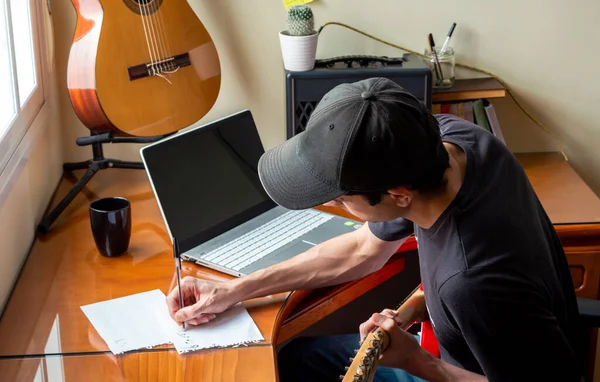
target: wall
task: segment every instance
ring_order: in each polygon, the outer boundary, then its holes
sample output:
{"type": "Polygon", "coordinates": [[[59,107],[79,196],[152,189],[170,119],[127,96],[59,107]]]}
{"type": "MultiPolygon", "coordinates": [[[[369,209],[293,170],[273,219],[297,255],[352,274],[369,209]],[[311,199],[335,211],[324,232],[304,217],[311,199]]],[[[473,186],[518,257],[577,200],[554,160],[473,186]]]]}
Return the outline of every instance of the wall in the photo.
{"type": "MultiPolygon", "coordinates": [[[[343,22],[410,49],[422,51],[426,43],[426,34],[432,32],[441,45],[451,22],[458,23],[453,39],[458,61],[485,69],[498,75],[508,83],[525,106],[555,133],[563,143],[574,167],[596,192],[600,192],[600,152],[594,144],[600,141],[600,129],[594,110],[600,102],[600,94],[593,80],[600,52],[590,40],[596,27],[600,3],[593,0],[580,0],[575,7],[569,0],[537,0],[527,1],[509,0],[493,3],[461,0],[421,2],[402,0],[318,0],[313,3],[317,27],[328,21],[343,22]]],[[[215,106],[199,123],[207,122],[244,108],[250,108],[255,116],[265,147],[271,147],[284,140],[284,77],[277,33],[285,27],[285,10],[282,0],[255,0],[243,2],[239,0],[190,0],[190,4],[212,35],[222,60],[223,83],[220,96],[215,106]]],[[[555,150],[556,146],[546,133],[527,119],[510,98],[494,101],[508,144],[514,152],[555,150]]],[[[344,54],[368,54],[399,55],[398,51],[337,26],[329,26],[321,33],[318,58],[344,54]]],[[[60,84],[64,84],[67,56],[75,24],[75,13],[69,1],[55,1],[54,6],[55,24],[62,27],[56,30],[57,54],[60,84]]],[[[87,159],[90,149],[77,147],[74,142],[75,137],[90,134],[76,119],[62,85],[61,109],[65,126],[65,146],[69,160],[87,159]]],[[[139,146],[134,145],[116,145],[106,149],[107,154],[126,159],[137,159],[139,146]]]]}
{"type": "Polygon", "coordinates": [[[47,32],[46,46],[47,52],[46,67],[50,72],[45,85],[48,92],[47,100],[23,139],[17,148],[17,152],[11,159],[7,167],[6,173],[2,173],[1,180],[10,179],[8,186],[0,189],[0,240],[2,244],[0,252],[0,315],[17,279],[35,236],[36,228],[58,183],[62,170],[62,133],[57,95],[58,86],[54,72],[52,33],[49,21],[45,25],[47,32]]]}
{"type": "Polygon", "coordinates": [[[1,313],[32,244],[38,222],[41,220],[43,213],[60,177],[62,168],[61,136],[57,132],[60,128],[57,117],[58,106],[48,115],[43,116],[43,120],[36,123],[49,125],[43,130],[31,149],[31,154],[22,165],[9,193],[0,204],[0,242],[2,246],[0,254],[0,313],[1,313]]]}

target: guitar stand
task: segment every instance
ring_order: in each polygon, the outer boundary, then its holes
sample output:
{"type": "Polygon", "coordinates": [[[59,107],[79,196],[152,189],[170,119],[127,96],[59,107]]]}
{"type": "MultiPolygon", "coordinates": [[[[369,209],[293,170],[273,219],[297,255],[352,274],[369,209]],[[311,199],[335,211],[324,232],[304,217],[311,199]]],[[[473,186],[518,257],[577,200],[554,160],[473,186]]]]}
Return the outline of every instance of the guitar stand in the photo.
{"type": "Polygon", "coordinates": [[[109,143],[151,143],[162,139],[172,134],[149,137],[115,137],[111,132],[103,133],[92,132],[90,137],[80,137],[76,139],[76,145],[81,146],[92,145],[93,159],[81,162],[67,163],[63,163],[63,171],[66,172],[81,169],[87,169],[86,173],[81,177],[69,192],[39,224],[37,228],[39,233],[47,233],[54,222],[69,204],[99,170],[110,168],[139,169],[144,169],[143,162],[138,162],[126,161],[104,157],[103,148],[102,144],[109,143]]]}

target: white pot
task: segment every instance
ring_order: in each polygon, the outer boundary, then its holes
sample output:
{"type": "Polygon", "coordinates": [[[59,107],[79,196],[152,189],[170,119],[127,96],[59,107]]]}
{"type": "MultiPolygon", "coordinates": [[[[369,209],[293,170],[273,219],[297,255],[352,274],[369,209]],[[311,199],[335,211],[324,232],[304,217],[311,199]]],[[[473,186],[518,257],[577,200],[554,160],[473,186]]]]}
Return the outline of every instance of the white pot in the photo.
{"type": "Polygon", "coordinates": [[[303,71],[312,70],[314,67],[317,47],[318,35],[316,31],[312,35],[304,36],[292,36],[286,31],[281,31],[279,34],[284,67],[286,69],[290,71],[303,71]]]}

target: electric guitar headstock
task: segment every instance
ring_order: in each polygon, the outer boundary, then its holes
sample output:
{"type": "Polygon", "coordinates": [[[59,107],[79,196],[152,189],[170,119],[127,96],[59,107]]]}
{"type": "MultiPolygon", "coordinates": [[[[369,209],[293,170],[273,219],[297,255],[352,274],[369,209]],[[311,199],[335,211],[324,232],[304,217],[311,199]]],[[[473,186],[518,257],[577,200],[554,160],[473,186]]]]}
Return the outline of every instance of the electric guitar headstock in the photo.
{"type": "MultiPolygon", "coordinates": [[[[354,358],[350,358],[351,364],[346,370],[345,375],[339,377],[342,382],[372,382],[379,363],[380,356],[385,352],[390,342],[390,338],[387,332],[380,328],[377,329],[368,334],[362,342],[354,358]]],[[[419,287],[416,287],[404,300],[396,311],[397,315],[403,323],[400,327],[404,330],[408,329],[415,321],[407,317],[414,317],[415,311],[423,309],[423,293],[419,291],[419,287]]]]}
{"type": "Polygon", "coordinates": [[[380,356],[389,345],[389,335],[383,330],[379,328],[367,335],[367,336],[353,359],[351,365],[347,369],[346,375],[343,377],[342,382],[372,382],[379,360],[380,356]]]}

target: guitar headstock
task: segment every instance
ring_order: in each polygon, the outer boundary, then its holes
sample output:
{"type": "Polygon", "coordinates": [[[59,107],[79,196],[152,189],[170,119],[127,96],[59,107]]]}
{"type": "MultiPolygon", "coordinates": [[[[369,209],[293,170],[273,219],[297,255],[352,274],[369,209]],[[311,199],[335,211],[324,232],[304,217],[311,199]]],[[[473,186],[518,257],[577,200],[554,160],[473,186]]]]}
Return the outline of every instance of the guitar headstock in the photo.
{"type": "Polygon", "coordinates": [[[385,350],[389,344],[389,337],[387,333],[379,327],[378,329],[372,332],[366,337],[357,353],[353,359],[351,359],[352,363],[347,369],[345,376],[341,377],[342,382],[370,382],[372,381],[379,362],[379,357],[385,350]]]}
{"type": "MultiPolygon", "coordinates": [[[[389,345],[390,341],[389,334],[379,327],[376,330],[369,333],[361,345],[354,358],[350,358],[351,365],[346,368],[346,372],[344,376],[340,376],[341,382],[372,382],[380,357],[389,345]]],[[[406,330],[415,323],[415,317],[422,316],[425,308],[424,297],[419,285],[402,302],[396,312],[397,321],[402,322],[399,326],[402,330],[406,330]]]]}

